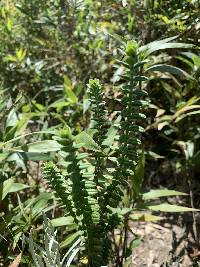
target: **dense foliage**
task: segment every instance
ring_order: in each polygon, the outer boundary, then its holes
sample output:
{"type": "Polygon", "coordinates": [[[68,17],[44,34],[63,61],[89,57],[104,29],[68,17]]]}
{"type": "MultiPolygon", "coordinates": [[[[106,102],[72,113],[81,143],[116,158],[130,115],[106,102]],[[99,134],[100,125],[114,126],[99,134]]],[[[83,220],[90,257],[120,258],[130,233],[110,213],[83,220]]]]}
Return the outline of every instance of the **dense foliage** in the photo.
{"type": "MultiPolygon", "coordinates": [[[[200,129],[199,125],[200,103],[200,58],[199,54],[200,6],[199,0],[165,1],[149,0],[140,1],[134,0],[111,1],[85,0],[17,0],[3,0],[0,4],[0,119],[0,266],[9,266],[15,258],[14,266],[42,266],[131,266],[131,256],[137,237],[133,236],[130,243],[130,221],[139,221],[160,220],[159,212],[193,212],[193,234],[195,241],[194,250],[199,248],[199,237],[195,214],[199,206],[199,187],[198,182],[200,158],[200,129]],[[157,198],[184,195],[189,193],[189,198],[184,199],[184,206],[157,198]],[[157,212],[151,216],[149,211],[157,212]]],[[[198,266],[198,257],[192,259],[194,266],[198,266]]]]}

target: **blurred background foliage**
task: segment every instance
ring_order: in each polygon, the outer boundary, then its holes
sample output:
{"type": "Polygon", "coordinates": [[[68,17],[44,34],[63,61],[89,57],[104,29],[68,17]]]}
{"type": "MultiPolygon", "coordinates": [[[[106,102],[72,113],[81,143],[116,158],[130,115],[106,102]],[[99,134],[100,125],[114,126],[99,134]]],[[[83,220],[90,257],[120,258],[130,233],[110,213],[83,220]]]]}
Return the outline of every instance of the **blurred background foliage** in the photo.
{"type": "MultiPolygon", "coordinates": [[[[86,84],[90,78],[98,78],[105,84],[106,102],[108,106],[118,105],[118,93],[116,83],[124,70],[116,65],[120,55],[121,40],[136,40],[141,44],[177,35],[177,41],[195,45],[195,49],[179,51],[175,49],[168,51],[163,48],[162,53],[152,55],[151,59],[154,63],[172,64],[180,68],[183,72],[158,71],[151,73],[147,88],[151,100],[145,134],[143,135],[146,158],[146,166],[144,184],[145,189],[165,187],[175,188],[187,193],[194,192],[194,207],[199,208],[199,187],[198,183],[200,158],[200,56],[199,52],[200,20],[200,4],[198,0],[143,0],[108,0],[104,1],[90,0],[2,0],[0,5],[0,116],[0,259],[2,266],[7,266],[21,250],[28,251],[25,238],[33,227],[35,238],[41,241],[42,211],[47,213],[54,226],[59,227],[57,235],[62,243],[61,247],[66,249],[77,236],[71,218],[63,220],[63,212],[59,201],[53,196],[42,178],[41,171],[42,161],[56,158],[57,145],[52,138],[62,128],[71,128],[73,133],[79,133],[88,123],[88,104],[86,92],[86,84]]],[[[22,258],[23,266],[32,266],[27,252],[22,258]]]]}

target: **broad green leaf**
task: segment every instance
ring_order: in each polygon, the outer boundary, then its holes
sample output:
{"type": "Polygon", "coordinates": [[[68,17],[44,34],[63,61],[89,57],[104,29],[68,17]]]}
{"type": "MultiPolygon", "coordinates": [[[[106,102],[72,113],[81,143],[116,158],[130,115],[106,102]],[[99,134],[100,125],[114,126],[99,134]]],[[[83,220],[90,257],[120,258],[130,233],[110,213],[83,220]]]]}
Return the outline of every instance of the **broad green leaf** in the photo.
{"type": "Polygon", "coordinates": [[[181,69],[177,67],[171,65],[163,64],[156,64],[158,65],[154,65],[146,69],[146,72],[151,71],[167,72],[182,77],[193,79],[188,73],[181,69]]]}
{"type": "Polygon", "coordinates": [[[131,214],[129,217],[129,219],[135,221],[139,221],[152,222],[161,220],[165,219],[162,217],[153,215],[145,213],[134,213],[136,214],[131,214]]]}
{"type": "Polygon", "coordinates": [[[19,62],[20,62],[25,58],[27,51],[22,49],[21,47],[20,49],[16,49],[16,56],[19,62]]]}
{"type": "Polygon", "coordinates": [[[77,97],[73,91],[73,88],[70,80],[65,74],[64,79],[64,90],[67,96],[71,103],[76,103],[78,102],[78,98],[77,97]]]}
{"type": "Polygon", "coordinates": [[[72,87],[72,83],[70,79],[67,75],[64,75],[64,85],[67,87],[72,87]]]}
{"type": "Polygon", "coordinates": [[[13,183],[9,191],[9,193],[17,192],[18,191],[23,190],[30,187],[30,186],[20,183],[13,183]]]}
{"type": "Polygon", "coordinates": [[[62,217],[54,219],[51,220],[51,223],[53,227],[57,227],[62,226],[70,225],[74,224],[74,221],[72,217],[70,216],[66,217],[62,217]]]}
{"type": "Polygon", "coordinates": [[[120,122],[121,118],[121,116],[119,116],[115,121],[113,125],[111,125],[111,126],[108,130],[107,135],[106,133],[106,138],[103,142],[102,145],[110,148],[112,146],[113,142],[115,139],[118,132],[118,123],[120,122]]]}
{"type": "Polygon", "coordinates": [[[90,100],[86,98],[86,99],[83,100],[83,114],[85,114],[88,110],[91,104],[90,100]]]}
{"type": "Polygon", "coordinates": [[[14,108],[9,112],[6,122],[6,129],[7,127],[11,127],[15,126],[18,121],[18,118],[15,110],[14,108]]]}
{"type": "Polygon", "coordinates": [[[198,209],[190,208],[181,206],[173,205],[166,203],[162,203],[164,204],[154,205],[150,205],[146,206],[146,208],[153,211],[170,212],[184,212],[199,211],[198,209]]]}
{"type": "Polygon", "coordinates": [[[37,212],[38,207],[41,207],[41,203],[47,203],[48,201],[53,199],[53,193],[47,192],[43,192],[41,193],[36,197],[35,198],[29,199],[23,203],[27,210],[29,208],[33,209],[34,206],[35,212],[37,212]]]}
{"type": "Polygon", "coordinates": [[[9,155],[9,153],[0,153],[0,162],[4,161],[9,155]]]}
{"type": "Polygon", "coordinates": [[[45,153],[37,152],[23,152],[19,154],[23,157],[24,160],[29,161],[27,160],[36,161],[49,161],[53,159],[53,156],[45,153]]]}
{"type": "Polygon", "coordinates": [[[75,233],[70,234],[65,240],[60,243],[60,248],[63,249],[67,247],[73,243],[75,239],[77,239],[80,235],[80,233],[79,232],[75,232],[75,233]]]}
{"type": "Polygon", "coordinates": [[[25,171],[26,171],[26,168],[25,163],[20,154],[18,153],[11,153],[7,159],[6,158],[6,162],[12,162],[16,164],[16,166],[20,167],[21,168],[25,171]]]}
{"type": "Polygon", "coordinates": [[[5,142],[1,143],[0,142],[0,147],[2,147],[10,143],[12,143],[18,140],[20,140],[20,139],[28,136],[32,136],[36,134],[53,134],[51,135],[55,134],[55,131],[50,130],[48,131],[42,131],[34,132],[18,136],[17,136],[14,138],[5,142]]]}
{"type": "MultiPolygon", "coordinates": [[[[140,244],[142,240],[142,237],[138,237],[140,238],[135,238],[131,241],[130,246],[132,252],[133,250],[133,249],[137,248],[140,244]]],[[[131,265],[126,266],[128,267],[132,266],[131,265]]],[[[130,264],[133,262],[131,260],[130,264]]],[[[123,267],[125,267],[124,265],[123,267]]]]}
{"type": "Polygon", "coordinates": [[[83,148],[84,147],[90,150],[95,151],[101,151],[101,149],[98,145],[93,139],[93,138],[84,131],[82,132],[75,137],[75,140],[77,144],[83,144],[83,148]]]}
{"type": "Polygon", "coordinates": [[[63,99],[58,99],[60,100],[57,100],[53,103],[51,105],[50,104],[48,108],[50,109],[51,107],[56,108],[57,112],[59,112],[65,107],[69,106],[70,104],[70,102],[63,99]]]}
{"type": "Polygon", "coordinates": [[[121,216],[127,215],[126,214],[131,212],[133,210],[130,208],[111,208],[111,209],[113,213],[116,213],[121,216]]]}
{"type": "Polygon", "coordinates": [[[7,195],[10,191],[14,182],[15,181],[11,178],[9,179],[7,179],[7,180],[0,184],[0,200],[3,200],[7,195]]]}
{"type": "Polygon", "coordinates": [[[43,152],[45,153],[46,152],[51,152],[60,150],[62,146],[56,141],[54,140],[43,140],[45,141],[40,141],[33,143],[31,143],[27,145],[28,149],[28,152],[41,152],[39,153],[43,152]]]}
{"type": "Polygon", "coordinates": [[[34,199],[36,200],[32,206],[32,210],[33,218],[35,215],[35,219],[36,218],[42,214],[42,212],[45,212],[45,209],[51,197],[51,195],[45,195],[45,193],[43,193],[39,196],[41,197],[39,198],[34,199]]]}
{"type": "Polygon", "coordinates": [[[75,94],[72,90],[73,89],[66,88],[65,90],[68,96],[69,100],[73,103],[77,103],[78,101],[78,99],[75,94]]]}
{"type": "Polygon", "coordinates": [[[186,195],[188,194],[180,192],[173,190],[163,189],[160,189],[156,190],[151,190],[151,191],[147,193],[143,193],[143,199],[146,200],[154,199],[162,197],[173,196],[177,196],[186,195]]]}
{"type": "Polygon", "coordinates": [[[143,151],[140,156],[138,164],[136,167],[134,175],[130,178],[132,178],[132,184],[133,198],[137,198],[141,191],[141,187],[143,182],[144,176],[145,159],[144,151],[143,151]]]}
{"type": "Polygon", "coordinates": [[[32,143],[29,144],[24,146],[25,147],[14,148],[11,150],[21,152],[26,151],[24,152],[39,153],[45,153],[59,151],[61,148],[62,147],[57,141],[53,140],[46,140],[42,141],[39,141],[32,143]]]}

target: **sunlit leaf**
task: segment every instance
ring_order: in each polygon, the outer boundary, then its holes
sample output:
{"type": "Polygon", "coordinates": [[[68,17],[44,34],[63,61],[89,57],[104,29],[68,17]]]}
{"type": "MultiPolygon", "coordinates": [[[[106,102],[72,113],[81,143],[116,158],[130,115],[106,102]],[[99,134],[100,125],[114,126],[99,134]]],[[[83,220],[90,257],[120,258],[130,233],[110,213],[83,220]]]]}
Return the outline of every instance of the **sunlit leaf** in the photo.
{"type": "Polygon", "coordinates": [[[10,191],[14,183],[14,181],[11,177],[10,179],[8,179],[2,183],[0,183],[0,200],[3,200],[7,195],[10,191]]]}
{"type": "Polygon", "coordinates": [[[194,45],[192,44],[183,43],[173,42],[170,41],[177,39],[177,36],[172,37],[168,38],[162,40],[154,41],[148,44],[143,46],[140,48],[140,52],[145,52],[145,55],[146,57],[153,53],[161,50],[170,49],[189,49],[194,48],[194,45]]]}
{"type": "Polygon", "coordinates": [[[74,224],[74,221],[72,217],[70,216],[66,217],[62,217],[54,219],[51,220],[51,223],[53,227],[57,227],[62,226],[70,225],[74,224]]]}
{"type": "Polygon", "coordinates": [[[130,215],[129,218],[130,220],[137,221],[152,222],[161,220],[165,219],[162,217],[153,215],[145,213],[134,213],[130,215]]]}
{"type": "Polygon", "coordinates": [[[73,240],[76,240],[80,235],[80,233],[79,232],[75,232],[75,233],[70,234],[65,240],[61,242],[60,247],[63,249],[67,247],[75,241],[73,240]]]}
{"type": "Polygon", "coordinates": [[[101,151],[101,149],[98,145],[93,139],[90,135],[83,131],[84,132],[82,132],[75,137],[75,139],[78,145],[79,144],[83,144],[83,148],[84,147],[90,150],[95,151],[101,151]]]}
{"type": "Polygon", "coordinates": [[[167,203],[163,203],[163,204],[156,205],[152,205],[146,206],[146,208],[153,211],[170,212],[184,212],[199,211],[198,209],[190,208],[181,206],[173,205],[167,203]]]}
{"type": "Polygon", "coordinates": [[[29,143],[29,144],[22,147],[16,148],[11,149],[14,151],[23,152],[23,151],[33,153],[45,153],[59,151],[61,148],[62,147],[57,141],[53,140],[46,140],[42,141],[38,141],[33,143],[29,143]]]}
{"type": "Polygon", "coordinates": [[[146,200],[154,199],[162,197],[173,196],[183,196],[188,194],[180,192],[174,190],[162,189],[158,189],[156,190],[152,190],[147,193],[143,193],[143,199],[146,200]]]}

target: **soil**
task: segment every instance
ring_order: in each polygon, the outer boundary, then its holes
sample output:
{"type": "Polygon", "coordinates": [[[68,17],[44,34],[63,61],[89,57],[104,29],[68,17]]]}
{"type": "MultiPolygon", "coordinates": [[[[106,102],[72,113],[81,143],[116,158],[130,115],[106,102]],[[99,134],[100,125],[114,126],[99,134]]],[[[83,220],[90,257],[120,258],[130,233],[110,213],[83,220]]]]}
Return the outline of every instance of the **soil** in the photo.
{"type": "Polygon", "coordinates": [[[185,217],[180,215],[173,218],[167,218],[163,221],[158,223],[150,223],[141,222],[132,224],[131,227],[133,234],[138,237],[141,237],[141,242],[137,248],[133,252],[130,267],[179,267],[200,266],[198,265],[194,265],[194,259],[199,257],[199,251],[195,245],[195,240],[193,234],[193,226],[194,226],[192,214],[185,217]]]}

